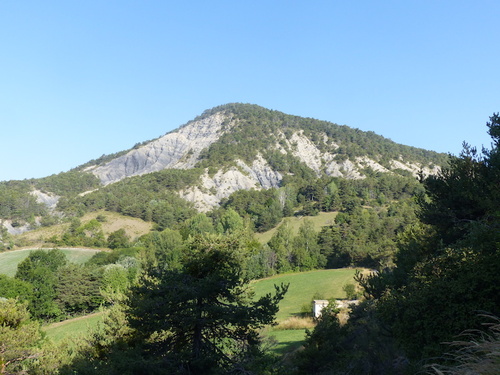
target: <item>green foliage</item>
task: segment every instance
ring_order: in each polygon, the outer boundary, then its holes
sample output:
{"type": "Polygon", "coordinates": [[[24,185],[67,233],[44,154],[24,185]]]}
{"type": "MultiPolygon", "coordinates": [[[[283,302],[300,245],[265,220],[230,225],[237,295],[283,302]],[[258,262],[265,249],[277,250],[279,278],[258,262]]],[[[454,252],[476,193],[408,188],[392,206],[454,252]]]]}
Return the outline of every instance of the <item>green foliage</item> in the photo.
{"type": "Polygon", "coordinates": [[[339,213],[336,217],[334,225],[323,228],[319,235],[319,241],[322,253],[328,258],[328,267],[342,267],[354,265],[376,268],[381,268],[391,265],[393,256],[396,251],[398,237],[408,225],[415,223],[417,219],[414,210],[413,204],[410,200],[392,203],[386,208],[363,208],[355,206],[349,211],[339,213]]]}
{"type": "Polygon", "coordinates": [[[183,255],[185,247],[183,238],[178,230],[167,229],[160,232],[155,231],[141,238],[141,239],[146,245],[150,252],[154,254],[154,262],[158,268],[179,269],[181,265],[181,259],[183,255]]]}
{"type": "Polygon", "coordinates": [[[257,231],[262,232],[271,229],[279,223],[283,216],[283,209],[279,199],[279,192],[275,189],[268,189],[266,190],[240,190],[235,192],[227,199],[221,202],[222,207],[226,208],[230,208],[237,212],[241,217],[249,216],[253,223],[257,231]]]}
{"type": "MultiPolygon", "coordinates": [[[[24,249],[26,250],[18,250],[5,252],[0,254],[0,274],[3,274],[14,277],[17,271],[18,264],[28,257],[29,254],[36,250],[24,249]]],[[[66,256],[68,260],[73,263],[80,264],[84,263],[90,259],[93,255],[99,252],[99,250],[77,249],[60,249],[66,256]]],[[[50,251],[48,249],[42,251],[50,251]]]]}
{"type": "Polygon", "coordinates": [[[328,369],[332,374],[336,365],[340,367],[343,360],[342,355],[344,352],[342,345],[341,337],[345,336],[345,328],[341,327],[336,315],[336,311],[327,307],[322,310],[322,316],[313,332],[307,332],[306,338],[303,351],[297,355],[295,360],[297,365],[299,374],[313,374],[328,373],[328,369]]]}
{"type": "Polygon", "coordinates": [[[449,341],[465,329],[479,328],[477,310],[487,311],[498,316],[500,303],[500,281],[499,277],[500,257],[498,249],[500,224],[498,212],[500,201],[498,190],[500,164],[497,135],[500,124],[498,116],[494,115],[487,124],[493,137],[493,150],[483,150],[482,156],[465,144],[463,154],[457,157],[450,157],[449,167],[444,169],[438,176],[431,176],[423,180],[427,195],[420,199],[420,218],[427,226],[414,227],[405,232],[395,261],[396,268],[361,281],[372,296],[377,298],[380,315],[384,322],[390,325],[396,339],[411,359],[418,360],[428,356],[439,356],[444,352],[443,342],[449,341]]]}
{"type": "Polygon", "coordinates": [[[69,213],[87,212],[103,209],[157,223],[160,229],[176,225],[196,213],[190,203],[180,197],[174,192],[187,186],[196,184],[202,171],[198,169],[181,170],[173,169],[168,169],[142,176],[135,176],[107,186],[87,195],[61,199],[58,204],[59,209],[69,213]]]}
{"type": "Polygon", "coordinates": [[[467,328],[480,327],[477,315],[477,310],[497,312],[500,305],[499,291],[496,283],[500,261],[500,255],[485,258],[477,255],[470,249],[448,249],[445,253],[421,263],[415,268],[409,281],[404,288],[398,289],[381,298],[380,311],[385,321],[392,322],[393,331],[409,357],[417,359],[442,354],[444,349],[443,344],[467,328]]]}
{"type": "Polygon", "coordinates": [[[493,375],[497,374],[500,367],[500,322],[498,317],[482,314],[479,316],[484,321],[483,325],[489,329],[485,332],[477,331],[470,331],[465,332],[456,340],[450,343],[450,352],[447,353],[447,359],[453,363],[450,365],[440,365],[436,364],[427,366],[433,369],[435,374],[464,375],[472,374],[493,375]]]}
{"type": "Polygon", "coordinates": [[[313,331],[308,333],[304,346],[304,350],[296,353],[293,359],[299,374],[380,374],[395,375],[412,373],[402,357],[393,340],[388,333],[387,328],[381,323],[374,305],[370,302],[365,302],[356,307],[353,307],[347,324],[341,325],[338,316],[338,310],[327,307],[322,311],[322,315],[313,331]]]}
{"type": "Polygon", "coordinates": [[[110,249],[123,248],[129,247],[130,237],[128,236],[123,228],[121,228],[116,231],[112,232],[108,237],[107,241],[107,245],[110,249]]]}
{"type": "Polygon", "coordinates": [[[273,322],[278,303],[286,292],[286,287],[276,287],[276,295],[270,293],[255,301],[250,300],[246,283],[242,278],[241,245],[236,237],[204,236],[196,236],[190,242],[188,252],[181,271],[157,270],[151,271],[150,276],[143,279],[140,286],[132,289],[132,296],[129,303],[132,315],[131,324],[150,344],[146,348],[149,356],[155,357],[159,355],[170,360],[165,363],[172,371],[182,369],[186,372],[201,373],[214,373],[222,369],[226,372],[249,356],[257,355],[258,341],[257,329],[273,322]],[[155,331],[161,334],[154,336],[155,331]]]}
{"type": "Polygon", "coordinates": [[[94,175],[90,173],[82,172],[76,170],[72,170],[67,172],[63,172],[39,179],[33,179],[29,181],[41,191],[50,192],[60,196],[72,196],[84,192],[95,189],[101,186],[99,179],[94,175]]]}
{"type": "Polygon", "coordinates": [[[348,284],[344,284],[344,285],[342,288],[346,295],[346,298],[350,300],[354,300],[358,298],[358,294],[356,293],[356,289],[355,285],[351,283],[346,283],[348,284]]]}
{"type": "Polygon", "coordinates": [[[58,317],[61,312],[55,301],[56,294],[55,287],[57,283],[56,271],[67,264],[66,256],[59,250],[56,249],[48,251],[39,250],[31,252],[29,256],[18,265],[18,269],[15,277],[20,280],[30,283],[33,287],[33,294],[29,302],[29,309],[31,313],[35,318],[49,320],[58,317]]]}
{"type": "Polygon", "coordinates": [[[229,208],[229,209],[225,210],[218,222],[217,231],[220,233],[232,234],[241,231],[245,230],[245,223],[242,217],[233,209],[229,208]]]}
{"type": "Polygon", "coordinates": [[[33,295],[33,285],[26,281],[21,280],[5,275],[0,274],[0,298],[17,298],[21,301],[28,301],[32,299],[33,295]]]}
{"type": "Polygon", "coordinates": [[[0,299],[0,372],[11,374],[24,373],[25,368],[30,368],[34,359],[41,356],[41,351],[38,345],[42,340],[42,336],[39,323],[30,320],[30,316],[26,308],[26,304],[22,304],[13,299],[0,299]]]}
{"type": "Polygon", "coordinates": [[[91,312],[98,308],[103,301],[100,289],[102,285],[101,276],[99,272],[96,268],[81,266],[73,264],[69,264],[58,269],[57,274],[57,280],[55,284],[55,301],[61,310],[68,315],[73,315],[91,312]]]}
{"type": "MultiPolygon", "coordinates": [[[[213,144],[201,154],[202,160],[198,166],[205,167],[214,166],[218,168],[233,162],[237,158],[251,164],[261,150],[270,150],[263,156],[270,164],[278,170],[287,173],[296,173],[297,163],[292,156],[283,156],[275,150],[275,145],[279,144],[286,149],[290,147],[280,134],[290,137],[294,132],[302,131],[320,150],[337,154],[339,158],[353,158],[363,156],[367,156],[384,165],[390,160],[398,160],[403,154],[405,160],[426,165],[430,162],[441,166],[445,161],[445,155],[416,148],[401,145],[372,132],[366,132],[356,129],[310,118],[302,118],[267,109],[256,105],[236,103],[232,103],[222,106],[216,107],[203,113],[198,120],[219,112],[224,112],[228,117],[227,126],[231,126],[231,131],[224,134],[219,141],[213,144]],[[324,134],[342,146],[338,147],[323,141],[324,134]]],[[[301,178],[307,177],[302,174],[301,178]]]]}
{"type": "Polygon", "coordinates": [[[67,230],[63,234],[60,239],[53,237],[52,239],[56,245],[95,247],[103,247],[107,244],[102,229],[102,224],[97,219],[93,219],[86,223],[82,224],[80,220],[76,218],[73,218],[67,230]]]}
{"type": "Polygon", "coordinates": [[[188,239],[189,236],[194,236],[203,234],[208,233],[215,233],[215,229],[212,221],[205,213],[200,213],[188,219],[181,225],[180,232],[184,240],[188,239]]]}
{"type": "Polygon", "coordinates": [[[139,252],[140,252],[141,248],[119,248],[114,250],[110,252],[106,251],[101,251],[97,252],[88,260],[87,265],[95,265],[99,266],[116,263],[121,259],[128,257],[137,257],[139,252]]]}
{"type": "Polygon", "coordinates": [[[0,217],[5,219],[18,220],[26,222],[32,217],[47,214],[47,209],[43,204],[37,203],[35,195],[30,194],[32,187],[27,181],[6,181],[4,182],[0,182],[0,217]]]}

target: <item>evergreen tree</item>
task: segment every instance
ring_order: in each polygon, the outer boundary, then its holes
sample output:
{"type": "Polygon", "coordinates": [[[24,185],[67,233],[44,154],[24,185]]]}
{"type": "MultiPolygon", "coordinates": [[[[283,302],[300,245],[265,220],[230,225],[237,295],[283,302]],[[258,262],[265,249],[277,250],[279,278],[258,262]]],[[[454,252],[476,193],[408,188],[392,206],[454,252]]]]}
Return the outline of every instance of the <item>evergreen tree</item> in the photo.
{"type": "Polygon", "coordinates": [[[367,290],[379,298],[378,309],[409,357],[417,360],[427,356],[441,355],[444,349],[442,343],[450,341],[464,330],[481,327],[477,312],[481,310],[500,316],[500,252],[498,246],[500,242],[500,222],[498,212],[500,204],[498,189],[500,178],[499,139],[500,119],[496,113],[487,124],[493,139],[493,148],[480,154],[474,149],[466,145],[463,152],[457,157],[450,157],[449,166],[436,176],[431,176],[423,180],[427,195],[420,200],[422,221],[431,229],[422,228],[413,235],[407,235],[407,241],[402,244],[396,258],[396,268],[390,272],[384,272],[367,280],[362,280],[367,290]]]}
{"type": "Polygon", "coordinates": [[[146,345],[146,354],[152,358],[160,356],[165,359],[158,366],[173,373],[209,374],[219,372],[229,372],[237,364],[241,364],[249,357],[257,355],[259,342],[257,329],[264,325],[273,323],[279,302],[287,290],[284,286],[278,287],[275,295],[269,294],[253,302],[247,283],[243,276],[240,241],[234,236],[223,237],[212,235],[192,237],[182,270],[152,270],[137,287],[133,288],[129,303],[131,316],[131,326],[150,344],[146,345]]]}

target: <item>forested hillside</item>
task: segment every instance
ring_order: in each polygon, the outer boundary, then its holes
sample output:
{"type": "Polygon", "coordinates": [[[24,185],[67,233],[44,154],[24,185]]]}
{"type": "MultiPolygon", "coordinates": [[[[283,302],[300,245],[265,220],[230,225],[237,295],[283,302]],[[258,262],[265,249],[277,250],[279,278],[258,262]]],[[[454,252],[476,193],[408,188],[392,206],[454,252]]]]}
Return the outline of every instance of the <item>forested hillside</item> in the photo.
{"type": "MultiPolygon", "coordinates": [[[[286,217],[292,213],[299,195],[311,198],[311,192],[299,193],[301,189],[325,183],[329,177],[353,179],[373,178],[387,174],[411,178],[421,171],[425,174],[434,173],[447,162],[444,155],[397,144],[376,134],[313,119],[297,117],[249,104],[230,104],[210,109],[177,130],[155,140],[138,143],[130,150],[99,158],[69,171],[39,179],[0,182],[0,218],[3,222],[1,235],[3,246],[11,247],[12,242],[8,235],[43,226],[48,226],[101,208],[154,222],[161,228],[177,224],[199,211],[207,212],[232,199],[231,195],[241,190],[279,189],[280,210],[286,217]]],[[[276,218],[271,218],[270,224],[256,218],[256,230],[264,230],[276,224],[276,218]]],[[[306,214],[312,207],[306,204],[303,209],[306,214]]],[[[321,206],[332,202],[320,202],[318,210],[321,206]]],[[[313,197],[318,202],[324,198],[313,197]]]]}

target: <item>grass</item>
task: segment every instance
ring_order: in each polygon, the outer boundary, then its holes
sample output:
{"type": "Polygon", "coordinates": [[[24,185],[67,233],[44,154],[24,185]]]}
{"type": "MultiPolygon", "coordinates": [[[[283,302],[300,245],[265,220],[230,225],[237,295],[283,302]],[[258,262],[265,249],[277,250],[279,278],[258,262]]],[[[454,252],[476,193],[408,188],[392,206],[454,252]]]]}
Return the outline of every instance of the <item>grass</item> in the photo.
{"type": "Polygon", "coordinates": [[[305,338],[306,330],[304,329],[295,329],[291,330],[269,330],[263,332],[264,338],[264,343],[269,345],[271,352],[279,356],[285,355],[299,349],[303,344],[305,338]]]}
{"type": "Polygon", "coordinates": [[[283,321],[290,317],[300,315],[302,306],[306,304],[310,304],[314,296],[322,297],[320,299],[328,299],[332,298],[345,299],[345,293],[341,288],[347,283],[353,283],[353,276],[357,270],[345,268],[346,269],[339,269],[321,270],[298,273],[280,275],[256,281],[253,284],[255,292],[257,298],[266,294],[274,291],[274,285],[285,284],[290,283],[289,288],[287,293],[284,298],[280,303],[280,310],[277,315],[278,322],[283,321]]]}
{"type": "MultiPolygon", "coordinates": [[[[345,283],[353,283],[353,277],[356,269],[335,269],[333,270],[321,270],[281,275],[252,282],[257,298],[275,290],[273,285],[283,283],[290,283],[289,290],[280,304],[280,310],[277,315],[278,326],[263,329],[264,340],[274,354],[281,356],[299,349],[304,342],[306,329],[313,329],[314,323],[309,319],[299,317],[305,304],[312,309],[311,301],[314,296],[320,294],[323,299],[336,298],[341,299],[345,298],[345,292],[341,289],[345,283]]],[[[51,339],[58,342],[67,338],[84,335],[96,327],[103,315],[93,314],[88,316],[74,319],[46,326],[44,330],[51,339]]]]}
{"type": "MultiPolygon", "coordinates": [[[[127,234],[132,239],[137,238],[144,234],[149,233],[153,227],[153,223],[144,221],[140,219],[126,216],[117,213],[105,211],[97,211],[86,214],[80,219],[82,223],[86,223],[100,215],[104,217],[105,221],[101,223],[103,232],[106,237],[111,233],[119,229],[123,228],[127,234]]],[[[64,223],[48,227],[42,227],[15,236],[15,242],[20,244],[24,247],[47,247],[46,240],[53,236],[60,236],[66,231],[70,224],[64,223]]]]}
{"type": "Polygon", "coordinates": [[[55,323],[42,327],[48,338],[49,338],[55,342],[59,342],[71,338],[83,337],[85,335],[89,334],[92,330],[96,328],[97,324],[102,321],[102,312],[92,314],[72,319],[57,323],[55,323]]]}
{"type": "Polygon", "coordinates": [[[253,283],[256,298],[274,291],[274,285],[290,283],[287,293],[279,305],[280,309],[277,315],[278,326],[268,327],[263,333],[267,340],[275,343],[271,348],[272,352],[280,356],[294,351],[301,347],[305,339],[305,329],[312,329],[314,325],[310,320],[299,318],[304,307],[312,312],[311,300],[319,296],[323,299],[345,299],[345,293],[341,288],[347,283],[354,283],[353,277],[356,271],[355,269],[334,269],[332,270],[321,270],[290,274],[279,275],[274,277],[258,280],[253,283]]]}
{"type": "Polygon", "coordinates": [[[270,240],[277,230],[277,228],[285,221],[283,220],[288,220],[292,228],[293,233],[297,234],[300,227],[306,219],[312,222],[314,226],[315,231],[319,232],[323,226],[331,225],[334,221],[337,212],[322,212],[315,216],[289,217],[282,220],[280,224],[274,228],[266,232],[260,233],[256,233],[255,236],[260,243],[266,243],[270,240]]]}
{"type": "Polygon", "coordinates": [[[273,330],[296,330],[309,329],[313,329],[316,325],[312,317],[298,317],[294,316],[282,321],[277,325],[273,327],[273,330]]]}
{"type": "MultiPolygon", "coordinates": [[[[13,277],[17,270],[17,265],[22,261],[34,250],[30,249],[23,250],[18,250],[5,252],[0,254],[0,274],[4,274],[13,277]]],[[[101,250],[93,250],[71,249],[61,249],[63,253],[65,253],[69,262],[78,264],[82,264],[91,258],[94,254],[101,250]]]]}

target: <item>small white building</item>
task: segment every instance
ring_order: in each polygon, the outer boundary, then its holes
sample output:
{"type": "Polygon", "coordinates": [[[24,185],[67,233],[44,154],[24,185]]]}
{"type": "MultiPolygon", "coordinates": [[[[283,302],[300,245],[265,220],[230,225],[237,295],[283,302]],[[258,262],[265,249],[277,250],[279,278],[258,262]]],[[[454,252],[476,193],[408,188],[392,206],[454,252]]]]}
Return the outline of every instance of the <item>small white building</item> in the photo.
{"type": "MultiPolygon", "coordinates": [[[[313,317],[315,318],[319,318],[323,309],[324,308],[329,305],[329,301],[327,300],[313,300],[313,317]]],[[[358,305],[360,302],[360,300],[336,300],[335,303],[335,307],[341,309],[347,309],[351,307],[353,305],[358,305]]]]}
{"type": "Polygon", "coordinates": [[[318,318],[321,316],[321,312],[327,305],[328,307],[329,301],[327,300],[313,300],[313,316],[314,318],[318,318]]]}

